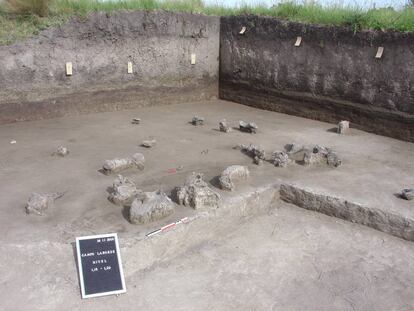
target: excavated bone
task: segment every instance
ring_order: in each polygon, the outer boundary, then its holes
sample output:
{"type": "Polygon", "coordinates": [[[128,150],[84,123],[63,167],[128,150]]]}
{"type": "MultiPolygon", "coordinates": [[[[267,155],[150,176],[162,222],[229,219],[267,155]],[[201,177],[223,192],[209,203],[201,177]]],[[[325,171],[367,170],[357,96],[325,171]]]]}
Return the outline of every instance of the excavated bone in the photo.
{"type": "Polygon", "coordinates": [[[258,128],[258,127],[255,123],[251,122],[248,123],[243,121],[239,121],[239,127],[240,131],[252,133],[256,133],[258,128]]]}
{"type": "Polygon", "coordinates": [[[137,168],[143,171],[144,167],[145,161],[144,155],[140,153],[135,153],[132,157],[128,158],[118,158],[111,160],[106,160],[104,163],[103,168],[103,172],[108,175],[112,173],[117,173],[130,168],[137,168]]]}
{"type": "Polygon", "coordinates": [[[63,146],[59,146],[56,151],[55,154],[59,156],[64,157],[69,154],[69,150],[65,147],[63,146]]]}
{"type": "Polygon", "coordinates": [[[154,192],[146,192],[134,200],[131,205],[129,219],[131,223],[136,224],[141,224],[151,222],[165,217],[173,213],[175,205],[168,196],[164,193],[160,191],[156,191],[154,192]]]}
{"type": "Polygon", "coordinates": [[[338,127],[337,130],[339,134],[346,134],[349,130],[349,121],[347,121],[343,120],[338,123],[338,127]]]}
{"type": "Polygon", "coordinates": [[[54,201],[64,195],[64,193],[56,192],[58,193],[43,193],[45,194],[33,193],[31,194],[26,205],[26,213],[29,214],[43,215],[46,210],[50,207],[53,206],[54,201]]]}
{"type": "Polygon", "coordinates": [[[150,148],[156,145],[156,139],[154,138],[150,138],[152,139],[144,140],[141,145],[142,146],[148,148],[150,148]]]}
{"type": "Polygon", "coordinates": [[[272,155],[273,162],[276,167],[285,167],[289,164],[290,160],[289,161],[289,156],[287,153],[282,151],[282,152],[275,151],[272,155]]]}
{"type": "Polygon", "coordinates": [[[231,131],[231,127],[229,126],[228,125],[226,119],[224,119],[219,122],[219,128],[221,132],[223,132],[227,133],[231,131]]]}
{"type": "Polygon", "coordinates": [[[285,147],[285,151],[289,154],[294,154],[299,152],[303,150],[304,149],[303,145],[296,144],[294,143],[290,143],[292,144],[287,144],[285,147]]]}
{"type": "Polygon", "coordinates": [[[113,184],[113,191],[108,198],[112,203],[123,206],[130,206],[133,201],[137,196],[137,195],[142,194],[142,191],[137,189],[135,184],[127,178],[122,176],[123,175],[118,175],[115,180],[113,184]]]}
{"type": "Polygon", "coordinates": [[[203,174],[199,173],[194,173],[187,177],[186,181],[184,186],[176,188],[176,192],[177,200],[179,204],[191,207],[195,209],[207,208],[208,209],[215,209],[219,207],[219,203],[220,197],[217,193],[212,190],[203,179],[203,174]]]}
{"type": "Polygon", "coordinates": [[[406,200],[413,200],[414,198],[414,189],[403,189],[401,193],[401,197],[406,200]]]}
{"type": "Polygon", "coordinates": [[[235,189],[235,185],[234,183],[239,181],[243,179],[247,179],[249,176],[249,171],[247,167],[245,166],[237,165],[233,165],[228,167],[222,172],[220,177],[219,178],[220,187],[225,190],[229,190],[231,191],[235,189]]]}
{"type": "Polygon", "coordinates": [[[202,117],[194,116],[192,119],[191,123],[196,126],[202,125],[204,124],[204,120],[206,120],[202,117]]]}
{"type": "Polygon", "coordinates": [[[253,158],[255,164],[260,165],[265,158],[265,153],[264,149],[260,146],[252,145],[254,144],[246,145],[242,144],[238,147],[240,147],[241,151],[253,158]]]}
{"type": "Polygon", "coordinates": [[[342,160],[335,152],[331,151],[327,154],[327,164],[332,167],[338,167],[342,165],[342,160]]]}

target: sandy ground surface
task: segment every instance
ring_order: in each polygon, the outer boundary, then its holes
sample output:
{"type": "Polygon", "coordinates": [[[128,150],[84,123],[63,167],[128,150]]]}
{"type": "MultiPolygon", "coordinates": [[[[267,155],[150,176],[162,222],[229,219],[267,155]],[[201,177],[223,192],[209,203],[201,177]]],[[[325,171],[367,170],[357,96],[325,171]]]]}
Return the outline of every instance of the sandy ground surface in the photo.
{"type": "Polygon", "coordinates": [[[414,217],[413,203],[398,199],[394,194],[414,184],[414,144],[353,130],[350,135],[340,136],[330,130],[334,125],[261,110],[223,101],[206,102],[154,107],[127,111],[4,125],[0,127],[0,227],[2,251],[0,297],[3,310],[49,310],[63,309],[72,310],[127,310],[141,308],[156,310],[167,307],[183,310],[233,310],[409,310],[414,308],[413,297],[409,288],[414,278],[413,260],[414,254],[413,244],[373,230],[302,210],[277,201],[276,212],[248,217],[211,217],[184,228],[181,234],[176,231],[149,241],[138,239],[149,231],[180,217],[197,215],[194,210],[181,207],[169,218],[144,226],[131,225],[126,219],[126,212],[106,199],[115,176],[105,176],[99,172],[104,160],[142,152],[148,160],[144,171],[129,171],[124,174],[134,180],[143,190],[152,191],[161,188],[168,191],[184,182],[186,175],[194,171],[202,171],[211,182],[228,165],[239,164],[249,165],[252,177],[231,194],[217,189],[224,198],[237,196],[263,185],[285,181],[298,183],[361,203],[414,217]],[[110,297],[87,301],[80,299],[73,244],[75,236],[118,232],[123,253],[128,293],[119,297],[110,297]],[[259,143],[270,153],[291,142],[324,145],[334,149],[343,156],[344,164],[340,168],[306,167],[295,163],[281,170],[268,163],[259,167],[252,164],[252,160],[233,147],[240,143],[259,143]],[[66,191],[65,195],[42,217],[24,214],[24,205],[31,192],[49,192],[66,191]],[[238,120],[253,121],[259,125],[259,134],[253,135],[234,131],[227,134],[218,131],[218,123],[223,117],[236,127],[238,120]],[[59,145],[66,145],[70,151],[69,157],[62,158],[51,155],[59,145]],[[138,145],[150,136],[154,136],[159,142],[154,149],[146,149],[138,145]],[[201,128],[188,124],[194,114],[205,117],[207,122],[201,128]],[[177,252],[163,252],[167,244],[176,246],[177,252]],[[157,260],[144,260],[147,253],[158,254],[157,260]],[[133,117],[142,118],[142,124],[134,125],[130,122],[133,117]],[[182,171],[172,174],[167,170],[183,166],[182,171]]]}

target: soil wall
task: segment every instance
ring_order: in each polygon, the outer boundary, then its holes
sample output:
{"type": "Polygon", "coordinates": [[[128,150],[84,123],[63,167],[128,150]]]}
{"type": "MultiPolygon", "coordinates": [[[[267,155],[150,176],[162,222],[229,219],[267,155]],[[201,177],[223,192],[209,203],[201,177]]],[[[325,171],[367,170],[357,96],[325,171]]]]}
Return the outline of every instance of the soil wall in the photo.
{"type": "Polygon", "coordinates": [[[9,46],[0,46],[0,123],[56,117],[73,114],[124,109],[145,105],[209,99],[218,95],[219,47],[219,18],[200,15],[159,11],[154,12],[136,11],[132,12],[121,11],[110,14],[102,13],[93,13],[85,19],[75,18],[60,27],[47,29],[34,38],[9,46]],[[66,62],[73,62],[73,76],[66,76],[66,62]],[[133,63],[133,74],[127,74],[128,62],[133,63]],[[196,54],[196,63],[191,65],[191,54],[196,54]]]}
{"type": "Polygon", "coordinates": [[[248,16],[238,16],[221,18],[220,53],[220,98],[252,106],[329,122],[336,123],[341,120],[350,120],[352,126],[368,131],[409,141],[414,141],[414,33],[409,34],[388,32],[360,32],[354,33],[351,29],[286,22],[272,18],[248,16]],[[380,45],[385,48],[381,59],[374,58],[380,45]],[[298,36],[303,37],[300,47],[293,46],[298,36]],[[243,26],[247,28],[244,34],[239,33],[243,26]]]}

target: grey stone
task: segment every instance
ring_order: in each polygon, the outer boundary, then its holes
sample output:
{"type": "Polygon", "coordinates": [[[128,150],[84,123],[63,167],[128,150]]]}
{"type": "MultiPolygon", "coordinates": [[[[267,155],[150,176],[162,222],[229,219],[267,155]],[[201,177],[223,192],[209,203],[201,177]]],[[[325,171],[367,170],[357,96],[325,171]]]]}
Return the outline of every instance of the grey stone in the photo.
{"type": "Polygon", "coordinates": [[[141,120],[142,119],[137,118],[133,118],[132,120],[132,124],[140,124],[141,120]]]}
{"type": "Polygon", "coordinates": [[[320,164],[327,163],[326,155],[325,155],[321,153],[314,153],[313,151],[307,150],[306,150],[303,156],[303,164],[308,166],[312,165],[316,165],[320,164]]]}
{"type": "Polygon", "coordinates": [[[58,193],[45,193],[41,194],[37,193],[32,193],[30,196],[26,205],[26,213],[29,214],[44,215],[44,213],[49,207],[53,206],[54,201],[64,195],[64,193],[56,192],[58,193]]]}
{"type": "Polygon", "coordinates": [[[108,198],[112,203],[123,206],[130,206],[134,199],[140,194],[142,194],[142,191],[137,189],[135,183],[131,181],[127,178],[122,176],[123,175],[118,175],[113,183],[113,187],[112,192],[108,198]]]}
{"type": "Polygon", "coordinates": [[[229,190],[231,191],[235,189],[235,182],[237,182],[241,180],[246,179],[249,177],[249,171],[247,167],[246,166],[238,165],[234,165],[227,167],[221,174],[219,178],[220,187],[225,190],[229,190]]]}
{"type": "Polygon", "coordinates": [[[131,205],[129,219],[131,223],[136,224],[141,224],[150,222],[166,217],[174,212],[175,205],[168,196],[164,193],[160,191],[156,191],[152,192],[146,192],[141,195],[134,200],[131,205]]]}
{"type": "Polygon", "coordinates": [[[192,119],[191,123],[195,126],[199,126],[204,124],[204,120],[206,120],[202,117],[194,116],[192,119]]]}
{"type": "Polygon", "coordinates": [[[403,189],[401,193],[401,197],[406,200],[413,200],[414,198],[414,189],[403,189]]]}
{"type": "Polygon", "coordinates": [[[327,154],[327,164],[332,167],[338,167],[342,165],[342,160],[335,152],[331,151],[327,154]]]}
{"type": "Polygon", "coordinates": [[[244,153],[248,155],[253,158],[255,164],[260,165],[265,158],[265,153],[264,149],[260,146],[259,146],[252,144],[248,145],[241,144],[239,147],[243,153],[244,153]]]}
{"type": "Polygon", "coordinates": [[[212,190],[208,185],[203,179],[203,174],[199,173],[193,173],[187,177],[186,181],[184,186],[176,188],[176,194],[177,200],[179,204],[191,207],[195,209],[215,209],[219,207],[220,198],[219,194],[212,190]]]}
{"type": "Polygon", "coordinates": [[[63,146],[59,146],[56,151],[55,154],[59,156],[64,157],[69,154],[69,150],[65,147],[63,146]]]}
{"type": "Polygon", "coordinates": [[[276,167],[286,167],[289,163],[290,161],[288,153],[282,151],[282,152],[275,151],[272,155],[273,162],[276,167]]]}
{"type": "Polygon", "coordinates": [[[147,148],[151,148],[157,144],[155,143],[157,143],[155,138],[151,138],[147,140],[144,140],[141,145],[142,146],[147,148]]]}
{"type": "Polygon", "coordinates": [[[258,127],[254,122],[250,122],[248,123],[244,121],[239,121],[239,127],[240,131],[252,133],[256,133],[258,129],[258,127]]]}
{"type": "Polygon", "coordinates": [[[339,134],[347,134],[345,133],[349,132],[349,121],[347,121],[343,120],[338,123],[338,127],[337,130],[339,134]]]}
{"type": "Polygon", "coordinates": [[[108,175],[113,173],[117,173],[126,170],[130,168],[137,168],[141,170],[143,170],[145,165],[145,159],[144,155],[140,153],[135,153],[132,157],[126,158],[118,158],[110,160],[106,160],[104,163],[103,168],[103,172],[108,175]]]}
{"type": "Polygon", "coordinates": [[[304,149],[303,145],[301,145],[294,143],[289,144],[285,145],[285,151],[289,154],[294,154],[299,152],[303,150],[304,149]]]}
{"type": "Polygon", "coordinates": [[[226,119],[222,119],[219,123],[219,128],[221,132],[223,132],[227,133],[231,131],[231,127],[229,126],[228,125],[226,119]]]}

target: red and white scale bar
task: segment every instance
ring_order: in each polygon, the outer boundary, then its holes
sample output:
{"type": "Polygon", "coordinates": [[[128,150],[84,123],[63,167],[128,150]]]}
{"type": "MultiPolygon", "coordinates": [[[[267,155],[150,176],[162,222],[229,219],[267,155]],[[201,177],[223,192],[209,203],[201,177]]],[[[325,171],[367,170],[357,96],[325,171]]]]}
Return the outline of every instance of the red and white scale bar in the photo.
{"type": "Polygon", "coordinates": [[[182,224],[180,223],[185,223],[188,221],[188,217],[186,217],[179,220],[179,221],[168,224],[162,227],[147,234],[145,235],[148,237],[150,237],[162,232],[166,231],[169,229],[173,228],[177,225],[182,224]]]}

